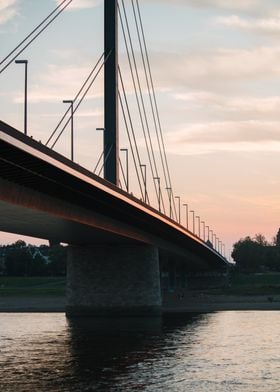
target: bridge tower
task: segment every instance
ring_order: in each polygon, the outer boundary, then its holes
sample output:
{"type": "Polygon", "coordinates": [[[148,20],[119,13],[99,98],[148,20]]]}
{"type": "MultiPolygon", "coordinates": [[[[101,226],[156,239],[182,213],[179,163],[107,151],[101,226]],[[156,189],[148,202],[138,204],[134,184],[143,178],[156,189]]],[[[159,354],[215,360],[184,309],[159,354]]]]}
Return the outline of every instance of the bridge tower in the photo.
{"type": "Polygon", "coordinates": [[[119,184],[119,140],[118,117],[118,15],[117,0],[104,0],[104,44],[105,62],[104,69],[105,73],[104,80],[104,109],[105,113],[104,118],[104,178],[110,182],[118,186],[119,184]]]}

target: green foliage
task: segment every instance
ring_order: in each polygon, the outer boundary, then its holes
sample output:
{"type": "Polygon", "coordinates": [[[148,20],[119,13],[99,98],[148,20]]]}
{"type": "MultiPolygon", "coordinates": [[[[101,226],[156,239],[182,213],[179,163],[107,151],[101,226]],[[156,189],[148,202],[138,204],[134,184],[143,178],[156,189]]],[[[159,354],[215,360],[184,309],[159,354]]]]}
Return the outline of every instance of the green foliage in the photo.
{"type": "Polygon", "coordinates": [[[275,245],[280,248],[280,227],[279,229],[276,236],[275,245]]]}
{"type": "Polygon", "coordinates": [[[65,291],[66,281],[65,277],[12,277],[2,276],[0,279],[0,297],[7,296],[47,296],[65,296],[65,291]]]}
{"type": "Polygon", "coordinates": [[[48,271],[50,275],[55,276],[64,276],[66,273],[67,252],[66,248],[60,245],[55,245],[50,248],[49,254],[49,258],[48,271]]]}
{"type": "Polygon", "coordinates": [[[25,241],[17,240],[14,244],[2,247],[0,247],[1,264],[0,269],[1,275],[14,276],[62,276],[66,275],[66,270],[67,248],[59,245],[55,245],[51,247],[44,245],[38,247],[30,245],[26,245],[25,241]]]}
{"type": "Polygon", "coordinates": [[[280,246],[275,246],[269,245],[265,238],[262,234],[257,234],[253,239],[248,236],[234,244],[233,249],[232,256],[236,263],[237,268],[242,271],[247,272],[254,272],[267,270],[276,271],[280,271],[280,246]]]}
{"type": "Polygon", "coordinates": [[[7,275],[12,276],[29,276],[31,272],[32,268],[32,257],[30,253],[28,251],[26,247],[18,246],[13,247],[15,248],[10,249],[5,259],[5,263],[6,271],[7,275]]]}

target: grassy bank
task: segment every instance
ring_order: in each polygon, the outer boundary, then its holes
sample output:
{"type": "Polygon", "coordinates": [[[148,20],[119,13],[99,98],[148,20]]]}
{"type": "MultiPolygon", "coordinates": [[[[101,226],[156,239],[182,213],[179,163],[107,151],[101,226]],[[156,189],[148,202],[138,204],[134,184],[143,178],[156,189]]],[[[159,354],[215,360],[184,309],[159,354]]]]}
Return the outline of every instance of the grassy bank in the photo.
{"type": "Polygon", "coordinates": [[[234,273],[230,278],[228,287],[219,291],[224,294],[247,295],[261,295],[280,294],[280,273],[260,273],[250,274],[234,273]]]}
{"type": "MultiPolygon", "coordinates": [[[[52,296],[65,296],[66,277],[0,277],[0,296],[52,296]]],[[[280,273],[245,274],[235,273],[230,277],[228,287],[220,289],[208,289],[207,292],[226,295],[269,295],[271,294],[280,295],[280,273]]]]}
{"type": "Polygon", "coordinates": [[[66,277],[0,277],[0,296],[4,297],[11,296],[36,296],[40,297],[45,296],[64,296],[65,294],[66,277]]]}

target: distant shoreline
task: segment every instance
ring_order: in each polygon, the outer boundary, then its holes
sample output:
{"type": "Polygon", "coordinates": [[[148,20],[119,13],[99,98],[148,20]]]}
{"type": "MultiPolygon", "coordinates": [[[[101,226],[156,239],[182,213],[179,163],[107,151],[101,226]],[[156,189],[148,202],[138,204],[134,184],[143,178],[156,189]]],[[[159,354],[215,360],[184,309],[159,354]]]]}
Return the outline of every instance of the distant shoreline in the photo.
{"type": "Polygon", "coordinates": [[[16,296],[0,296],[0,313],[8,313],[12,312],[19,313],[17,312],[27,313],[38,312],[43,313],[64,312],[66,304],[66,298],[63,296],[16,296]]]}
{"type": "MultiPolygon", "coordinates": [[[[203,313],[216,311],[261,310],[280,310],[280,295],[245,295],[237,295],[217,294],[213,295],[209,294],[198,294],[190,295],[185,298],[180,299],[176,298],[164,298],[163,310],[163,314],[203,313]]],[[[65,312],[66,300],[65,296],[0,296],[0,313],[42,313],[65,312]]]]}

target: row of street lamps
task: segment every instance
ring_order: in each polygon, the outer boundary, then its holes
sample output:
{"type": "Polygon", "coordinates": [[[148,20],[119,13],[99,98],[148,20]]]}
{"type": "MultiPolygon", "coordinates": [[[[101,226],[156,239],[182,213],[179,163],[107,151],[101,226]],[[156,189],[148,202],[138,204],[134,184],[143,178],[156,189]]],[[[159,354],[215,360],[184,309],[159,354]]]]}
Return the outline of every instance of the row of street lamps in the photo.
{"type": "MultiPolygon", "coordinates": [[[[211,242],[213,248],[225,257],[225,246],[222,242],[203,220],[202,222],[199,215],[195,215],[195,210],[189,210],[189,206],[186,202],[182,204],[186,209],[186,221],[185,226],[188,231],[189,229],[189,213],[192,214],[192,233],[202,239],[206,243],[206,228],[207,230],[207,241],[211,242]],[[196,233],[196,219],[198,223],[198,233],[196,233]],[[203,226],[202,237],[201,234],[201,224],[203,226]]],[[[16,60],[15,64],[23,64],[25,68],[24,104],[24,134],[27,135],[27,78],[28,60],[16,60]]],[[[71,161],[74,161],[74,100],[63,100],[63,103],[70,105],[71,136],[71,161]]],[[[141,172],[144,184],[144,202],[147,203],[147,168],[146,164],[140,164],[141,172]]],[[[157,176],[152,178],[157,184],[157,200],[159,213],[162,208],[161,202],[162,194],[160,177],[157,176]]],[[[121,148],[120,151],[126,153],[126,179],[124,179],[127,192],[129,192],[129,165],[128,148],[121,148]]],[[[169,207],[169,216],[172,220],[172,187],[165,187],[168,193],[169,207]]],[[[174,196],[178,201],[178,222],[181,226],[181,200],[180,196],[174,196]]],[[[105,128],[97,128],[95,129],[105,131],[105,128]]]]}
{"type": "MultiPolygon", "coordinates": [[[[186,229],[196,235],[205,242],[209,241],[212,245],[215,250],[225,257],[225,246],[216,234],[210,228],[204,221],[202,221],[200,216],[195,214],[195,210],[189,210],[189,205],[186,203],[181,204],[181,198],[182,197],[178,196],[173,197],[178,201],[178,223],[181,224],[181,206],[182,204],[186,211],[185,220],[185,225],[186,229]],[[192,230],[189,229],[189,213],[192,214],[192,230]],[[198,232],[196,234],[196,219],[197,221],[197,228],[198,232]],[[202,234],[201,231],[201,225],[202,227],[202,234]]],[[[162,194],[161,185],[161,178],[157,176],[152,178],[157,182],[157,197],[158,209],[160,213],[162,208],[161,201],[162,194]]],[[[139,164],[142,171],[144,185],[144,189],[145,195],[144,202],[147,203],[147,168],[145,164],[139,164]]],[[[128,162],[128,148],[123,148],[119,150],[126,152],[126,183],[127,191],[129,191],[128,185],[129,181],[129,177],[128,170],[129,167],[128,162]]],[[[172,218],[172,187],[165,187],[168,193],[169,205],[169,217],[172,218]]]]}
{"type": "MultiPolygon", "coordinates": [[[[27,89],[28,73],[28,60],[15,60],[16,65],[17,64],[23,64],[25,67],[25,74],[24,81],[25,79],[24,86],[24,134],[27,135],[27,104],[28,100],[27,97],[27,93],[28,87],[27,89]]],[[[74,101],[72,100],[63,100],[63,103],[68,104],[70,104],[71,112],[71,160],[74,161],[74,127],[73,123],[74,111],[73,107],[74,101]]]]}

